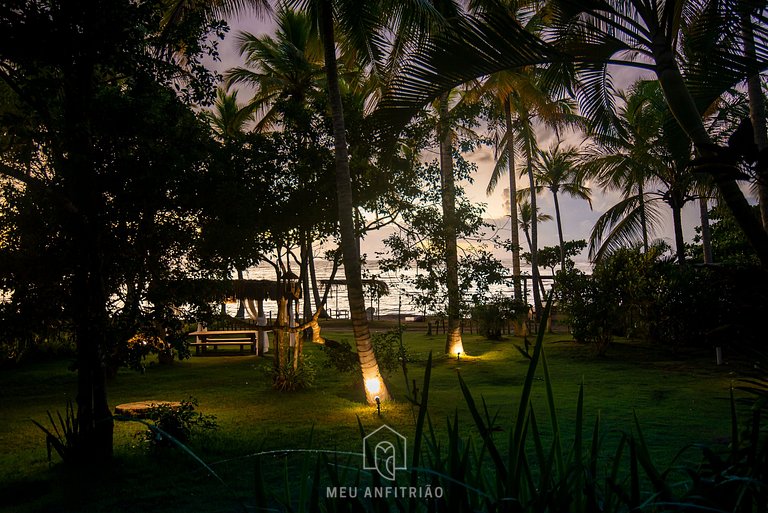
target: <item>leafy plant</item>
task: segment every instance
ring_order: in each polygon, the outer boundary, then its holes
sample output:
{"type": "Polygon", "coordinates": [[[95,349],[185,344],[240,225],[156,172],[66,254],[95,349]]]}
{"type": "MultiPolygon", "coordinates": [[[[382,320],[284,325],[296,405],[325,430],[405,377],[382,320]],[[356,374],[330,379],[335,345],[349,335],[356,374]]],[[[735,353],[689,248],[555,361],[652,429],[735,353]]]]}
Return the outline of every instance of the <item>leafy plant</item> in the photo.
{"type": "Polygon", "coordinates": [[[288,392],[308,389],[313,386],[315,377],[315,369],[311,362],[307,356],[301,355],[295,365],[271,366],[268,371],[272,382],[272,387],[276,390],[283,392],[288,392]]]}
{"type": "Polygon", "coordinates": [[[412,357],[405,346],[401,342],[401,332],[397,328],[386,332],[372,334],[372,344],[380,370],[385,373],[389,374],[411,361],[412,357]]]}
{"type": "Polygon", "coordinates": [[[215,415],[206,415],[196,410],[199,402],[193,397],[189,397],[177,406],[165,403],[159,403],[147,412],[147,418],[155,423],[139,436],[155,447],[162,447],[171,446],[175,443],[188,443],[195,433],[201,431],[212,431],[218,429],[215,415]]]}
{"type": "Polygon", "coordinates": [[[57,411],[55,421],[52,414],[48,410],[47,415],[50,422],[51,429],[47,428],[35,420],[31,420],[37,427],[45,433],[48,461],[52,462],[52,451],[55,451],[64,462],[69,464],[78,462],[80,445],[80,436],[78,418],[71,400],[67,400],[64,417],[57,411]]]}

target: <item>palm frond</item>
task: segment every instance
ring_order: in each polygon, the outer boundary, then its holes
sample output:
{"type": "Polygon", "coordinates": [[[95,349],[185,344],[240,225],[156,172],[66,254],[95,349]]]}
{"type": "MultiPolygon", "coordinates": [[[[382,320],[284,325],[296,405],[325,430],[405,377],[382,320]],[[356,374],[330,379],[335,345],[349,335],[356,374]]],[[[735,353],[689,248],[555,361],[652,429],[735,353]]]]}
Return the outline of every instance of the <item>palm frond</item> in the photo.
{"type": "Polygon", "coordinates": [[[494,192],[502,176],[508,173],[509,155],[507,151],[503,151],[499,153],[486,188],[486,193],[489,197],[494,192]]]}
{"type": "Polygon", "coordinates": [[[460,16],[447,21],[447,27],[412,52],[389,85],[383,97],[378,113],[385,132],[398,133],[420,108],[441,93],[469,80],[502,70],[554,60],[558,54],[548,45],[526,31],[506,8],[500,7],[474,15],[460,16]]]}
{"type": "Polygon", "coordinates": [[[264,17],[272,12],[269,0],[169,0],[163,18],[163,26],[167,26],[179,24],[184,19],[194,13],[203,12],[208,20],[233,18],[252,11],[259,16],[264,17]]]}
{"type": "Polygon", "coordinates": [[[597,221],[590,235],[588,252],[590,260],[597,261],[618,248],[634,245],[643,240],[642,211],[640,206],[644,204],[646,223],[649,233],[653,233],[660,226],[662,219],[657,206],[658,199],[645,194],[631,196],[622,200],[605,212],[597,221]]]}

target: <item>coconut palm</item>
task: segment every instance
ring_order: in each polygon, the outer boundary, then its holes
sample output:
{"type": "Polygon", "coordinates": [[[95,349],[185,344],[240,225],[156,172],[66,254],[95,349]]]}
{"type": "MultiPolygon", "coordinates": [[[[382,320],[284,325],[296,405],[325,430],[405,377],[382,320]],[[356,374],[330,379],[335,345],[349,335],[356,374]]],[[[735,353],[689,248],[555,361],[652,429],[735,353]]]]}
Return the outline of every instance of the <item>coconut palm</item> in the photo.
{"type": "MultiPolygon", "coordinates": [[[[529,247],[529,255],[533,255],[532,249],[533,245],[531,236],[533,227],[543,222],[552,221],[552,216],[548,214],[538,212],[538,209],[535,210],[537,213],[535,221],[533,217],[534,207],[528,199],[519,199],[517,203],[521,229],[522,229],[529,247]]],[[[533,278],[532,291],[534,294],[545,293],[543,282],[537,269],[535,267],[532,257],[530,263],[532,267],[532,280],[533,278]]]]}
{"type": "Polygon", "coordinates": [[[461,334],[460,294],[458,276],[457,226],[455,182],[453,164],[453,133],[450,125],[449,106],[449,93],[444,93],[438,100],[438,131],[441,177],[441,194],[445,243],[446,279],[446,287],[448,296],[447,315],[448,324],[447,329],[445,350],[446,354],[455,355],[464,352],[461,334]]]}
{"type": "Polygon", "coordinates": [[[618,247],[635,244],[642,238],[644,250],[648,251],[649,234],[661,224],[660,203],[666,203],[672,210],[676,254],[679,262],[684,262],[684,243],[681,214],[684,204],[695,197],[692,190],[696,183],[687,171],[691,156],[691,146],[684,137],[680,137],[675,124],[667,123],[669,112],[657,81],[638,81],[630,90],[628,95],[620,95],[625,104],[619,111],[613,136],[604,135],[583,160],[583,170],[603,188],[622,191],[623,199],[605,212],[597,221],[590,237],[590,258],[598,260],[618,247]],[[659,188],[652,192],[651,187],[659,188]]]}
{"type": "MultiPolygon", "coordinates": [[[[505,70],[493,74],[484,82],[480,93],[490,97],[492,110],[497,111],[491,114],[503,118],[501,138],[498,133],[496,139],[500,141],[501,151],[485,191],[488,195],[492,194],[504,173],[507,173],[509,183],[510,237],[515,298],[521,298],[520,280],[516,278],[520,275],[520,258],[519,225],[517,202],[517,187],[515,157],[517,139],[513,119],[519,121],[518,113],[531,110],[532,106],[544,107],[551,103],[551,96],[541,89],[532,78],[533,69],[529,66],[513,70],[505,70]]],[[[526,31],[534,33],[540,30],[540,19],[534,15],[535,3],[526,1],[522,2],[507,2],[509,11],[527,20],[526,31]]],[[[478,2],[478,8],[482,9],[483,2],[478,2]]]]}
{"type": "Polygon", "coordinates": [[[745,58],[743,51],[745,38],[741,30],[741,1],[727,1],[713,3],[690,0],[600,0],[593,2],[577,2],[573,0],[551,0],[548,4],[549,19],[553,22],[546,36],[554,46],[542,48],[525,40],[516,21],[502,6],[488,7],[484,13],[455,24],[437,45],[429,46],[402,71],[394,88],[385,97],[384,104],[396,111],[391,117],[393,124],[408,118],[413,110],[441,91],[468,80],[512,67],[505,54],[512,51],[519,57],[521,45],[531,49],[525,56],[529,63],[548,58],[567,68],[573,63],[577,73],[577,89],[583,112],[597,126],[611,126],[615,106],[609,65],[629,66],[654,72],[675,120],[693,144],[699,156],[695,163],[700,170],[712,176],[723,199],[759,256],[763,265],[768,267],[768,234],[754,215],[736,180],[739,176],[734,169],[738,161],[728,149],[713,143],[704,126],[701,112],[725,91],[738,84],[756,71],[768,68],[768,15],[761,9],[751,15],[755,58],[745,58]],[[682,60],[683,49],[700,58],[682,60]]]}
{"type": "MultiPolygon", "coordinates": [[[[222,88],[217,91],[217,98],[212,110],[204,112],[205,116],[220,141],[225,145],[242,136],[248,123],[252,120],[254,113],[254,107],[253,102],[242,106],[238,101],[238,91],[229,92],[222,88]]],[[[245,311],[245,305],[240,299],[236,316],[243,319],[245,311]]],[[[240,267],[236,269],[238,281],[243,279],[243,271],[240,267]]]]}
{"type": "MultiPolygon", "coordinates": [[[[569,101],[552,99],[552,91],[544,90],[538,71],[533,66],[511,71],[505,71],[494,74],[483,84],[481,92],[490,95],[501,109],[504,120],[504,130],[501,138],[503,151],[493,170],[486,190],[486,194],[491,194],[499,182],[502,175],[507,172],[509,179],[511,238],[513,257],[513,274],[517,277],[520,273],[520,263],[517,206],[517,188],[515,166],[515,151],[523,152],[525,168],[528,172],[529,186],[533,175],[533,157],[538,150],[534,120],[556,129],[575,120],[572,114],[572,106],[569,101]]],[[[534,245],[532,256],[534,260],[537,247],[537,230],[532,226],[532,234],[534,245]]],[[[519,280],[515,280],[515,295],[520,298],[519,280]]]]}
{"type": "MultiPolygon", "coordinates": [[[[562,222],[559,200],[559,194],[563,193],[575,198],[586,200],[591,205],[590,189],[583,184],[581,175],[578,166],[579,152],[573,147],[560,148],[559,142],[545,150],[539,150],[534,165],[536,184],[534,190],[535,194],[541,194],[546,189],[552,193],[555,210],[555,216],[561,255],[561,270],[565,269],[565,248],[563,235],[562,222]]],[[[520,191],[521,195],[531,196],[531,187],[520,191]]]]}
{"type": "Polygon", "coordinates": [[[281,99],[293,105],[303,105],[307,98],[320,92],[324,75],[322,45],[309,15],[282,7],[276,11],[275,19],[277,26],[274,36],[241,32],[237,37],[240,55],[245,57],[245,66],[232,68],[226,72],[225,77],[228,85],[246,85],[255,88],[255,93],[250,103],[250,108],[260,117],[255,129],[263,130],[278,123],[285,110],[281,105],[281,99]]]}
{"type": "Polygon", "coordinates": [[[248,123],[252,120],[254,113],[254,107],[250,104],[243,105],[238,102],[238,91],[227,92],[226,89],[220,88],[217,92],[217,98],[212,110],[205,112],[205,116],[218,138],[224,143],[238,137],[243,134],[248,123]]]}

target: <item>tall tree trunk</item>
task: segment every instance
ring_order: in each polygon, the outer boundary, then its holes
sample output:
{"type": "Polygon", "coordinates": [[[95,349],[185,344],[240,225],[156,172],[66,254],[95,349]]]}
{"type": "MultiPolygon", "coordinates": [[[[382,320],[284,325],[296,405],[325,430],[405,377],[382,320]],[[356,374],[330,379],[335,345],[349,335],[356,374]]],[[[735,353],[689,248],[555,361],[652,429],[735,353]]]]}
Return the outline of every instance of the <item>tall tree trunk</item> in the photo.
{"type": "Polygon", "coordinates": [[[538,213],[536,197],[536,188],[535,179],[533,171],[532,152],[529,144],[526,145],[526,164],[531,194],[531,198],[530,202],[532,211],[530,225],[530,237],[529,242],[531,257],[532,276],[533,278],[532,289],[534,300],[535,320],[538,324],[542,311],[541,297],[539,289],[536,284],[540,282],[540,275],[538,267],[537,244],[538,240],[538,231],[537,227],[538,221],[538,213]]]}
{"type": "Polygon", "coordinates": [[[306,322],[312,318],[312,312],[310,283],[309,274],[309,257],[311,249],[311,243],[309,233],[305,231],[302,236],[301,245],[301,269],[300,273],[301,279],[303,299],[303,305],[302,322],[306,322]]]}
{"type": "MultiPolygon", "coordinates": [[[[756,72],[747,79],[747,87],[751,121],[754,133],[754,140],[760,152],[768,147],[768,136],[766,118],[765,100],[761,83],[760,74],[756,72]]],[[[768,168],[764,165],[757,165],[757,187],[761,219],[764,229],[768,231],[768,168]]],[[[756,63],[756,55],[754,43],[754,37],[751,16],[749,12],[744,12],[742,20],[742,27],[745,44],[745,55],[749,62],[756,63]]]]}
{"type": "Polygon", "coordinates": [[[560,255],[561,271],[565,271],[565,254],[564,241],[562,227],[561,216],[558,196],[556,191],[553,191],[553,195],[555,210],[556,219],[558,234],[560,249],[560,255]]]}
{"type": "Polygon", "coordinates": [[[522,301],[523,299],[520,276],[521,272],[519,231],[519,223],[517,207],[517,192],[514,143],[514,136],[511,113],[511,104],[508,96],[504,102],[505,119],[507,138],[507,155],[509,186],[510,218],[510,240],[512,247],[512,262],[513,280],[515,299],[522,301]]]}
{"type": "Polygon", "coordinates": [[[705,264],[712,264],[713,262],[712,246],[711,241],[711,231],[709,222],[708,203],[706,197],[702,197],[699,199],[699,203],[701,226],[701,234],[703,253],[703,260],[705,264]]]}
{"type": "Polygon", "coordinates": [[[445,350],[446,354],[455,355],[464,351],[461,333],[460,293],[458,279],[457,235],[455,204],[455,186],[453,168],[452,143],[452,136],[449,117],[448,100],[448,92],[441,94],[439,101],[439,125],[438,133],[440,144],[441,191],[445,245],[446,280],[448,298],[447,311],[447,329],[445,350]]]}
{"type": "MultiPolygon", "coordinates": [[[[681,127],[691,139],[699,155],[716,161],[723,158],[714,145],[705,128],[700,114],[688,90],[675,60],[675,56],[669,48],[665,37],[660,34],[655,37],[653,48],[653,55],[656,66],[656,72],[669,108],[681,127]]],[[[750,206],[734,178],[729,164],[725,162],[722,166],[715,164],[707,167],[707,171],[713,178],[722,198],[755,251],[763,267],[768,268],[768,233],[763,228],[761,221],[754,215],[750,206]]]]}
{"type": "Polygon", "coordinates": [[[319,288],[317,278],[314,260],[314,256],[312,244],[308,244],[308,263],[310,275],[311,284],[311,288],[314,299],[315,305],[315,309],[323,308],[324,310],[325,306],[321,297],[319,288]]]}
{"type": "Polygon", "coordinates": [[[362,283],[360,256],[357,250],[357,239],[354,227],[352,188],[342,100],[340,91],[335,49],[335,41],[331,0],[320,0],[320,21],[324,52],[326,76],[333,125],[337,192],[340,233],[350,313],[359,361],[365,386],[366,400],[373,405],[377,396],[382,401],[387,401],[390,397],[373,351],[370,332],[365,310],[365,302],[362,283]]]}
{"type": "Polygon", "coordinates": [[[675,241],[676,257],[679,264],[685,264],[685,248],[682,223],[681,214],[683,203],[678,194],[674,193],[672,195],[671,206],[673,217],[673,225],[675,241]]]}
{"type": "MultiPolygon", "coordinates": [[[[80,456],[84,462],[95,463],[111,460],[113,449],[113,422],[106,391],[107,300],[103,278],[103,228],[99,220],[103,207],[93,160],[90,120],[94,114],[91,107],[94,66],[89,60],[89,52],[83,49],[83,54],[75,56],[74,62],[64,70],[64,130],[62,143],[65,156],[61,166],[62,176],[66,191],[76,209],[70,226],[76,262],[72,277],[72,311],[77,351],[78,388],[76,397],[79,435],[80,456]]],[[[84,22],[83,7],[73,6],[75,19],[84,22]]],[[[84,32],[91,29],[86,20],[84,32]]]]}
{"type": "Polygon", "coordinates": [[[646,206],[644,198],[644,188],[642,180],[638,184],[638,194],[640,213],[640,218],[643,241],[643,247],[644,253],[648,253],[649,248],[648,227],[646,210],[646,206]]]}
{"type": "MultiPolygon", "coordinates": [[[[244,300],[240,299],[238,302],[238,308],[235,317],[239,319],[245,319],[245,307],[244,300]]],[[[236,269],[237,275],[237,279],[241,281],[243,280],[243,269],[236,269]]]]}

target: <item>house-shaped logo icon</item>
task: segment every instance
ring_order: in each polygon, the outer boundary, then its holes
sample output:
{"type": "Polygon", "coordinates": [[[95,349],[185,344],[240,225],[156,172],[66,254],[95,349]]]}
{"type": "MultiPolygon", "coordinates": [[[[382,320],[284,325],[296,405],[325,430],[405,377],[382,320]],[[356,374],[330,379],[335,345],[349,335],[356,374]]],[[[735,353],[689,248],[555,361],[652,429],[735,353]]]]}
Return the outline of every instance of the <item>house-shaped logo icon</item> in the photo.
{"type": "Polygon", "coordinates": [[[384,479],[394,480],[396,470],[406,470],[407,454],[407,438],[385,424],[363,438],[363,468],[367,470],[376,470],[384,479]]]}

